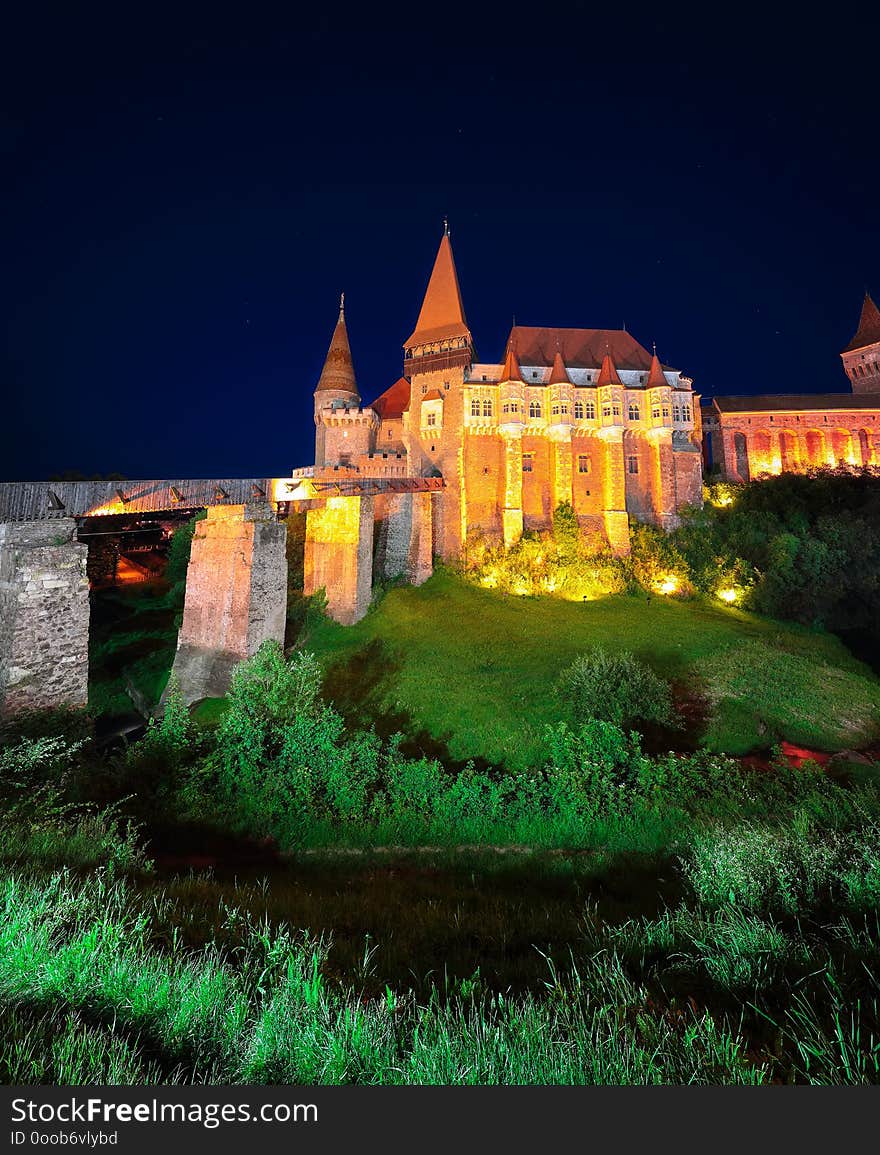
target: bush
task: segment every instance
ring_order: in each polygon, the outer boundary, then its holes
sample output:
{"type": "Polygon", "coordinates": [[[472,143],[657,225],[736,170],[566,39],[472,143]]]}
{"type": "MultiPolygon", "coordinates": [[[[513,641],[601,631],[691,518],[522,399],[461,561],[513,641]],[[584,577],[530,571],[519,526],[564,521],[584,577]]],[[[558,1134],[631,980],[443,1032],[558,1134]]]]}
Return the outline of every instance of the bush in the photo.
{"type": "Polygon", "coordinates": [[[676,722],[669,685],[648,667],[626,651],[610,653],[601,647],[597,647],[580,657],[561,675],[559,688],[568,705],[573,722],[578,726],[594,720],[606,721],[622,728],[628,728],[639,722],[672,726],[676,722]]]}

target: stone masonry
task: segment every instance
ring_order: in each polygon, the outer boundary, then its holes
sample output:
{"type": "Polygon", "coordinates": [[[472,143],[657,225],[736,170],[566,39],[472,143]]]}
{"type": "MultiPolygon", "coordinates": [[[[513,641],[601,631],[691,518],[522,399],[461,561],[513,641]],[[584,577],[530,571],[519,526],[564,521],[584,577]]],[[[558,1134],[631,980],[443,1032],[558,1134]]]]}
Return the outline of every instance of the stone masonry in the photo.
{"type": "Polygon", "coordinates": [[[266,502],[234,506],[219,506],[209,509],[207,518],[196,526],[187,576],[185,606],[173,671],[179,679],[184,700],[189,704],[206,697],[222,696],[228,690],[234,665],[254,655],[264,641],[273,639],[283,644],[285,630],[287,589],[286,526],[276,520],[266,502]]]}
{"type": "Polygon", "coordinates": [[[86,572],[87,546],[76,541],[76,522],[71,518],[0,524],[0,717],[30,709],[85,706],[87,702],[88,671],[89,590],[86,572]]]}

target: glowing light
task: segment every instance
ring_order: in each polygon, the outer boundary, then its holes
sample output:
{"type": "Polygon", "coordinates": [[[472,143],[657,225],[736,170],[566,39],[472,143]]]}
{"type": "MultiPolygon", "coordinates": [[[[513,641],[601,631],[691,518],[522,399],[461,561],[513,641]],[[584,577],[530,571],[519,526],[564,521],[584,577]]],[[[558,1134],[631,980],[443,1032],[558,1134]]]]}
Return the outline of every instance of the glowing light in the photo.
{"type": "Polygon", "coordinates": [[[717,597],[724,602],[729,604],[735,602],[739,596],[739,591],[734,588],[725,588],[717,591],[717,597]]]}
{"type": "Polygon", "coordinates": [[[529,589],[525,582],[519,581],[512,588],[512,593],[517,596],[527,596],[529,593],[529,589]]]}
{"type": "Polygon", "coordinates": [[[656,587],[659,592],[665,595],[673,594],[678,590],[679,586],[678,578],[674,575],[667,575],[658,582],[656,587]]]}

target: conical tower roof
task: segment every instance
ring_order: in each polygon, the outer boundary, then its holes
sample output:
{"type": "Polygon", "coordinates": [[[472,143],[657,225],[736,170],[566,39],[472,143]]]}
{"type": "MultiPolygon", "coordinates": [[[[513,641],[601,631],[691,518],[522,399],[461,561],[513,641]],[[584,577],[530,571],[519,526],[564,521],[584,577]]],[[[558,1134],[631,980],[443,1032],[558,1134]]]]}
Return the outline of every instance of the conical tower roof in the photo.
{"type": "Polygon", "coordinates": [[[470,341],[471,335],[465,317],[448,230],[445,228],[434,264],[415,329],[405,343],[406,348],[454,337],[467,337],[470,341]]]}
{"type": "Polygon", "coordinates": [[[339,316],[333,334],[325,361],[315,392],[327,390],[337,390],[350,393],[359,398],[353,363],[344,316],[344,293],[340,302],[339,316]]]}
{"type": "Polygon", "coordinates": [[[603,358],[596,384],[599,386],[616,385],[621,385],[622,383],[610,352],[607,352],[603,358]]]}
{"type": "Polygon", "coordinates": [[[501,381],[519,381],[523,380],[520,366],[514,350],[513,342],[511,340],[508,345],[501,377],[501,381]]]}
{"type": "Polygon", "coordinates": [[[648,388],[668,386],[668,382],[663,372],[662,365],[655,351],[652,357],[651,364],[646,384],[648,388]]]}
{"type": "Polygon", "coordinates": [[[550,385],[565,383],[570,383],[570,379],[560,351],[558,348],[553,361],[549,382],[550,385]]]}
{"type": "Polygon", "coordinates": [[[880,342],[880,311],[868,292],[866,292],[862,307],[859,326],[855,335],[843,352],[855,350],[880,342]]]}

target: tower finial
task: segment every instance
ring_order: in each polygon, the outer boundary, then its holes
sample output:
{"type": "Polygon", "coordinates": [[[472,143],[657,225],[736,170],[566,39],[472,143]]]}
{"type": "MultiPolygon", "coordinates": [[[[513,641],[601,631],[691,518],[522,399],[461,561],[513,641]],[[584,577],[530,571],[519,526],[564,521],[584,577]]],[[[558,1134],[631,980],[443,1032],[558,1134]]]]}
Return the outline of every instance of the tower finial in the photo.
{"type": "Polygon", "coordinates": [[[656,356],[657,352],[657,348],[656,341],[652,341],[653,351],[653,355],[656,356]]]}
{"type": "Polygon", "coordinates": [[[345,294],[343,290],[340,295],[340,318],[344,317],[344,302],[345,294]]]}
{"type": "Polygon", "coordinates": [[[448,223],[448,219],[444,214],[443,222],[444,232],[444,236],[449,237],[450,235],[448,223]]]}

